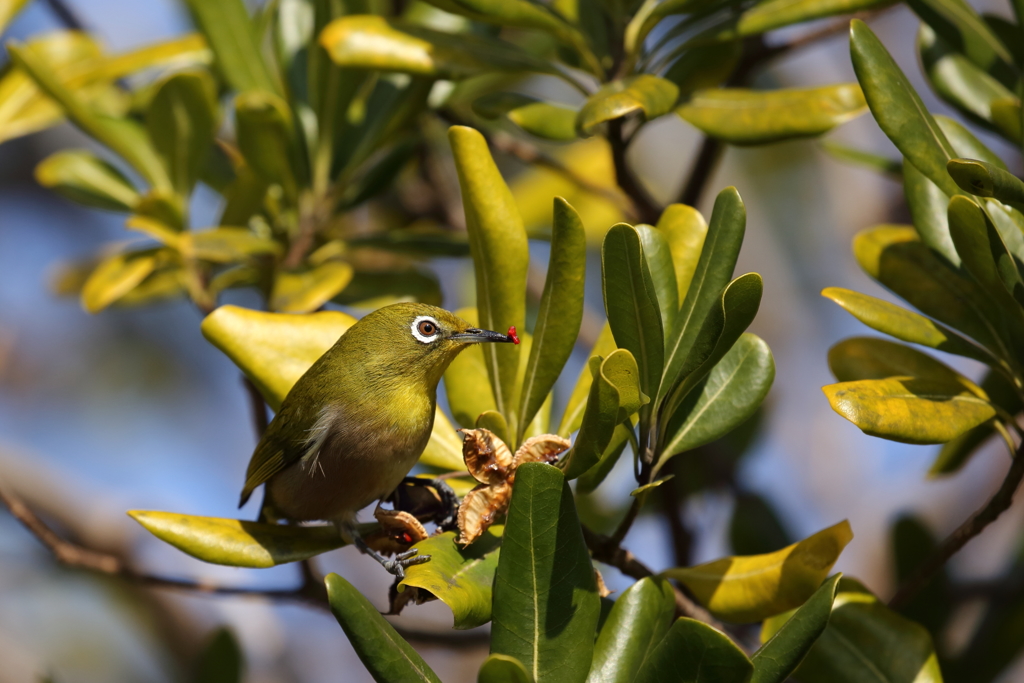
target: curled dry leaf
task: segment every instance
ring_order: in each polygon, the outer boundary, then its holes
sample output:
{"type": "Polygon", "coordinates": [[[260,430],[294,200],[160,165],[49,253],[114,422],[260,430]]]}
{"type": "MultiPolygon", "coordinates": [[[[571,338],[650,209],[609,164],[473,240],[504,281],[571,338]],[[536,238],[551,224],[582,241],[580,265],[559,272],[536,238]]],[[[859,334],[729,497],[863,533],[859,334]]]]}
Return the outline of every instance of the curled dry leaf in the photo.
{"type": "Polygon", "coordinates": [[[595,581],[598,593],[601,598],[609,597],[614,592],[607,588],[602,575],[598,569],[594,568],[595,581]]]}
{"type": "Polygon", "coordinates": [[[522,464],[528,462],[554,463],[571,445],[568,439],[552,434],[535,436],[525,441],[513,456],[505,443],[487,429],[459,430],[464,433],[463,453],[468,471],[480,484],[467,494],[463,499],[458,511],[459,544],[467,546],[477,539],[493,524],[503,517],[509,505],[516,469],[522,464]]]}
{"type": "Polygon", "coordinates": [[[428,534],[420,521],[410,513],[399,510],[385,510],[378,505],[373,514],[380,525],[380,529],[367,536],[366,541],[371,548],[385,555],[391,555],[406,550],[416,543],[427,538],[428,534]]]}

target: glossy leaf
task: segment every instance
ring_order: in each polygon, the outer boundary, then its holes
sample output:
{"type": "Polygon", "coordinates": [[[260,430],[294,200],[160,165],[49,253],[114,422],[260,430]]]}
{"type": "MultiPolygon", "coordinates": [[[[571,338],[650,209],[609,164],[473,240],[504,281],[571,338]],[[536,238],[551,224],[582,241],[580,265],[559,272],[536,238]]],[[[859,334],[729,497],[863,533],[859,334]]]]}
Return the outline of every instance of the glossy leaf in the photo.
{"type": "Polygon", "coordinates": [[[573,479],[588,471],[598,462],[611,440],[617,425],[637,411],[647,402],[640,388],[640,371],[634,359],[627,349],[618,349],[602,360],[595,358],[590,359],[590,370],[594,375],[578,436],[570,453],[564,470],[567,479],[573,479]]]}
{"type": "Polygon", "coordinates": [[[930,636],[924,628],[888,609],[856,581],[844,578],[840,582],[827,628],[814,645],[796,672],[796,677],[803,683],[862,683],[866,681],[885,681],[915,683],[941,683],[942,678],[930,636]]]}
{"type": "Polygon", "coordinates": [[[137,286],[156,269],[159,259],[157,251],[152,249],[138,251],[117,253],[102,260],[86,281],[82,289],[81,298],[83,307],[90,313],[98,313],[117,301],[137,286]]]}
{"type": "Polygon", "coordinates": [[[668,113],[675,104],[679,93],[678,86],[666,79],[648,74],[642,74],[607,84],[589,98],[578,114],[576,120],[577,131],[582,135],[591,135],[600,124],[638,112],[646,122],[668,113]]]}
{"type": "Polygon", "coordinates": [[[150,138],[158,154],[163,158],[173,187],[184,196],[188,196],[192,190],[214,139],[218,123],[216,85],[206,72],[185,72],[172,75],[159,85],[147,111],[146,122],[150,138]]]}
{"type": "MultiPolygon", "coordinates": [[[[529,259],[526,234],[512,197],[489,152],[486,141],[480,133],[468,127],[454,126],[448,131],[461,187],[476,281],[479,323],[484,329],[505,330],[512,324],[520,330],[525,329],[525,303],[526,277],[529,259]]],[[[498,410],[516,424],[515,403],[520,350],[512,345],[488,344],[483,351],[498,410]]]]}
{"type": "Polygon", "coordinates": [[[666,394],[678,381],[705,320],[713,308],[720,304],[720,296],[732,277],[745,229],[746,213],[742,200],[735,188],[726,188],[717,197],[698,261],[685,297],[682,302],[675,327],[668,336],[669,342],[666,349],[664,364],[664,373],[661,383],[661,395],[666,394]]]}
{"type": "Polygon", "coordinates": [[[822,291],[822,295],[836,303],[869,327],[904,341],[971,358],[987,364],[994,364],[994,359],[982,349],[948,328],[923,316],[891,303],[877,298],[840,288],[831,287],[822,291]]]}
{"type": "Polygon", "coordinates": [[[1021,101],[1015,97],[995,99],[991,103],[991,112],[992,122],[1002,135],[1012,142],[1020,144],[1024,136],[1022,132],[1022,110],[1021,101]]]}
{"type": "Polygon", "coordinates": [[[272,310],[283,313],[308,313],[318,309],[344,289],[353,277],[353,268],[348,262],[330,261],[304,272],[278,272],[275,278],[269,304],[272,310]]]}
{"type": "Polygon", "coordinates": [[[464,549],[455,542],[456,535],[453,531],[429,537],[415,545],[421,555],[430,555],[430,562],[409,566],[399,588],[414,587],[432,594],[443,602],[453,611],[455,629],[470,629],[484,624],[491,620],[492,598],[492,586],[498,562],[502,531],[502,526],[492,526],[486,533],[464,549]]]}
{"type": "Polygon", "coordinates": [[[762,555],[729,557],[692,567],[668,569],[660,575],[683,582],[697,599],[718,618],[735,623],[757,622],[799,606],[808,600],[820,586],[843,549],[854,536],[846,520],[779,551],[762,555]]]}
{"type": "Polygon", "coordinates": [[[170,184],[167,174],[157,154],[142,128],[132,120],[105,116],[94,109],[63,81],[40,57],[31,47],[7,44],[13,63],[30,76],[39,88],[47,95],[60,104],[68,117],[85,132],[109,148],[128,162],[154,186],[160,188],[169,188],[170,184]]]}
{"type": "Polygon", "coordinates": [[[891,177],[899,177],[908,165],[902,163],[902,160],[898,161],[893,160],[888,157],[838,143],[831,140],[824,140],[820,143],[822,149],[835,159],[857,166],[869,169],[891,177]]]}
{"type": "Polygon", "coordinates": [[[633,679],[637,683],[747,683],[751,678],[753,665],[742,650],[725,634],[699,621],[683,617],[676,621],[633,679]]]}
{"type": "Polygon", "coordinates": [[[532,342],[521,385],[521,400],[518,416],[519,433],[515,442],[521,441],[528,423],[532,420],[554,386],[563,367],[572,353],[583,317],[586,256],[586,235],[578,214],[567,202],[557,197],[554,203],[553,231],[548,271],[535,323],[532,342]]]}
{"type": "MultiPolygon", "coordinates": [[[[557,433],[561,436],[566,437],[580,428],[593,380],[593,373],[588,365],[583,366],[579,377],[567,404],[557,433]]],[[[606,322],[590,354],[590,358],[598,357],[604,358],[617,348],[609,325],[606,322]]],[[[463,352],[460,357],[467,353],[463,352]]]]}
{"type": "Polygon", "coordinates": [[[441,683],[439,679],[408,642],[404,640],[369,601],[354,587],[339,575],[331,573],[325,579],[331,610],[342,627],[351,645],[374,680],[380,683],[399,681],[441,683]]]}
{"type": "Polygon", "coordinates": [[[960,49],[972,62],[987,71],[1008,68],[1013,62],[1012,55],[986,23],[965,0],[909,0],[910,7],[943,38],[960,49]]]}
{"type": "MultiPolygon", "coordinates": [[[[981,444],[996,434],[995,423],[985,423],[944,444],[928,472],[931,478],[955,473],[963,467],[981,444]]],[[[991,369],[980,383],[980,387],[993,403],[1012,415],[1018,414],[1024,407],[1014,386],[1004,375],[991,369]]]]}
{"type": "Polygon", "coordinates": [[[755,671],[750,683],[783,683],[797,667],[826,628],[828,624],[841,574],[836,574],[824,582],[806,602],[775,631],[766,640],[768,621],[762,631],[762,639],[767,641],[751,656],[755,671]]]}
{"type": "Polygon", "coordinates": [[[768,393],[775,376],[774,360],[768,345],[755,335],[744,333],[721,359],[711,369],[698,391],[694,390],[668,423],[667,430],[671,435],[662,450],[664,459],[718,439],[749,419],[759,407],[768,393]]]}
{"type": "Polygon", "coordinates": [[[259,45],[260,39],[255,30],[243,0],[185,0],[193,18],[206,37],[215,55],[217,68],[234,90],[241,92],[260,90],[272,93],[279,92],[279,88],[262,56],[259,45]]]}
{"type": "Polygon", "coordinates": [[[922,242],[938,252],[946,261],[959,268],[960,258],[949,234],[947,214],[948,196],[910,163],[904,163],[902,170],[904,191],[914,226],[922,242]]]}
{"type": "Polygon", "coordinates": [[[652,655],[671,625],[675,609],[675,598],[672,586],[663,579],[648,577],[638,581],[631,586],[617,599],[598,636],[594,651],[594,656],[587,683],[631,683],[648,658],[652,655]]]}
{"type": "Polygon", "coordinates": [[[494,71],[529,71],[552,74],[553,67],[531,56],[510,43],[466,34],[449,34],[373,15],[351,15],[334,20],[321,34],[320,41],[336,65],[340,67],[402,72],[430,77],[457,79],[494,71]]]}
{"type": "Polygon", "coordinates": [[[1006,356],[997,333],[1000,323],[991,301],[984,295],[976,284],[951,267],[921,242],[912,227],[883,225],[863,231],[854,238],[853,253],[863,269],[872,277],[904,299],[924,314],[962,332],[999,356],[1006,356]]]}
{"type": "Polygon", "coordinates": [[[881,379],[896,377],[911,377],[949,384],[956,384],[984,400],[988,400],[986,393],[973,382],[937,359],[914,348],[887,340],[871,337],[854,337],[843,340],[829,350],[829,367],[835,377],[841,382],[881,379]]]}
{"type": "MultiPolygon", "coordinates": [[[[490,389],[490,383],[483,353],[483,345],[474,345],[459,354],[452,362],[444,376],[445,388],[450,410],[456,422],[464,428],[474,428],[478,415],[488,411],[497,411],[493,393],[490,389]]],[[[476,308],[458,309],[455,313],[474,326],[479,324],[476,308]]]]}
{"type": "Polygon", "coordinates": [[[1003,170],[1007,169],[1005,162],[965,126],[955,119],[941,115],[933,116],[958,157],[965,157],[971,159],[978,159],[986,162],[1003,170]]]}
{"type": "Polygon", "coordinates": [[[607,234],[602,249],[602,281],[606,313],[617,346],[630,352],[639,366],[641,390],[651,396],[656,392],[660,382],[665,348],[663,325],[655,285],[644,249],[644,243],[637,228],[626,224],[620,224],[612,227],[607,234]]]}
{"type": "Polygon", "coordinates": [[[992,121],[992,103],[998,100],[1013,97],[1013,93],[1002,84],[940,37],[926,24],[922,24],[918,34],[918,49],[925,72],[932,86],[940,97],[975,119],[990,125],[992,121]]]}
{"type": "Polygon", "coordinates": [[[246,260],[258,255],[279,255],[282,250],[281,243],[260,237],[247,228],[218,227],[203,231],[182,233],[179,237],[179,247],[183,254],[203,260],[219,263],[231,263],[246,260]]]}
{"type": "Polygon", "coordinates": [[[809,89],[783,89],[771,91],[758,91],[735,88],[705,90],[694,93],[690,100],[675,110],[685,120],[709,135],[734,145],[750,145],[765,144],[784,140],[820,136],[836,126],[860,115],[866,111],[864,96],[857,84],[839,84],[809,89]]]}
{"type": "Polygon", "coordinates": [[[634,227],[641,239],[645,261],[650,272],[664,330],[669,330],[674,327],[679,305],[678,287],[675,277],[675,266],[667,237],[665,233],[651,226],[642,224],[634,227]]]}
{"type": "Polygon", "coordinates": [[[944,443],[991,419],[996,413],[993,406],[959,383],[907,377],[891,377],[886,379],[866,380],[833,384],[822,388],[834,410],[870,435],[912,444],[944,443]]]}
{"type": "Polygon", "coordinates": [[[850,14],[892,5],[892,0],[797,0],[767,0],[748,9],[741,14],[736,21],[735,27],[726,35],[739,37],[755,35],[786,26],[838,15],[850,14]]]}
{"type": "Polygon", "coordinates": [[[86,206],[115,211],[130,211],[139,199],[138,191],[127,178],[113,166],[86,150],[67,150],[51,154],[35,168],[35,177],[40,184],[75,202],[86,206]]]}
{"type": "Polygon", "coordinates": [[[482,665],[477,679],[477,683],[533,683],[533,679],[520,661],[510,656],[498,654],[491,654],[482,665]]]}
{"type": "Polygon", "coordinates": [[[1024,210],[1024,182],[1009,172],[990,163],[969,159],[953,159],[947,165],[948,172],[957,184],[965,191],[981,197],[991,197],[1020,210],[1024,210]]]}
{"type": "Polygon", "coordinates": [[[156,537],[191,556],[206,562],[241,567],[264,568],[309,558],[346,545],[334,526],[292,526],[155,511],[132,510],[127,513],[156,537]]]}
{"type": "Polygon", "coordinates": [[[536,681],[554,679],[568,683],[585,681],[591,663],[595,632],[600,609],[593,568],[579,525],[572,494],[562,474],[554,467],[540,463],[525,463],[517,470],[494,587],[493,620],[491,635],[491,653],[509,655],[521,661],[536,681]]]}
{"type": "Polygon", "coordinates": [[[678,301],[680,305],[685,299],[700,257],[708,229],[707,223],[699,211],[692,207],[682,204],[673,204],[666,207],[659,219],[656,227],[664,234],[667,239],[675,274],[675,279],[678,290],[678,301]]]}
{"type": "Polygon", "coordinates": [[[634,425],[632,420],[622,422],[616,426],[611,438],[597,463],[577,479],[576,492],[584,494],[592,492],[604,481],[614,468],[630,439],[630,434],[634,434],[634,425]]]}
{"type": "Polygon", "coordinates": [[[513,123],[527,132],[544,139],[559,141],[574,141],[577,137],[575,126],[577,110],[566,106],[545,102],[529,96],[517,93],[501,92],[486,95],[473,101],[473,111],[482,117],[493,120],[505,115],[513,123]]]}
{"type": "Polygon", "coordinates": [[[271,93],[260,91],[251,91],[237,96],[234,103],[238,146],[248,165],[266,181],[281,184],[287,196],[294,199],[297,195],[298,178],[296,173],[294,125],[287,103],[281,98],[271,93]]]}
{"type": "Polygon", "coordinates": [[[854,68],[868,104],[877,123],[905,158],[949,196],[957,193],[956,186],[946,172],[946,163],[956,156],[948,140],[888,51],[862,20],[854,19],[851,24],[851,52],[854,68]]]}

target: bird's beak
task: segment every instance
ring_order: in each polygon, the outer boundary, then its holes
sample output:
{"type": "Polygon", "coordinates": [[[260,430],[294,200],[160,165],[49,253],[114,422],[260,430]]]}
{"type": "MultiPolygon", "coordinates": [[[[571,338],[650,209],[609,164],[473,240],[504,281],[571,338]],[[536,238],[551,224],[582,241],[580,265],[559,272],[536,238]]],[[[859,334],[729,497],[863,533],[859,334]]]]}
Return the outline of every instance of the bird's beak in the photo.
{"type": "Polygon", "coordinates": [[[492,342],[511,343],[514,341],[512,337],[498,332],[475,328],[471,328],[454,334],[449,338],[461,343],[469,343],[492,342]]]}

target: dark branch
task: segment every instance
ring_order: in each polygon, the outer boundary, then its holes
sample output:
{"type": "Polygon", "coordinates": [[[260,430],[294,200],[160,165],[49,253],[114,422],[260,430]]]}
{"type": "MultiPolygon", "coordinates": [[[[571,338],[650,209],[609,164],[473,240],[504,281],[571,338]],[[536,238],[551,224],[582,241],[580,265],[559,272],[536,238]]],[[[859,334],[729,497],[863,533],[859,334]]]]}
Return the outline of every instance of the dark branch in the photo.
{"type": "Polygon", "coordinates": [[[84,32],[85,28],[83,23],[75,12],[62,0],[46,0],[47,4],[60,23],[69,29],[84,32]]]}
{"type": "Polygon", "coordinates": [[[644,223],[655,224],[660,216],[661,210],[649,196],[629,167],[626,155],[628,147],[628,142],[623,133],[624,118],[618,118],[608,122],[607,126],[609,142],[611,149],[617,184],[632,201],[636,208],[637,218],[644,223]]]}
{"type": "Polygon", "coordinates": [[[889,606],[895,608],[905,605],[949,559],[999,517],[1012,503],[1014,495],[1024,475],[1024,441],[1018,448],[1011,466],[1000,488],[984,507],[980,509],[943,541],[933,554],[906,580],[889,602],[889,606]]]}
{"type": "Polygon", "coordinates": [[[705,135],[703,139],[698,153],[693,163],[687,180],[681,193],[679,202],[695,208],[701,200],[716,164],[723,150],[723,144],[715,138],[705,135]]]}

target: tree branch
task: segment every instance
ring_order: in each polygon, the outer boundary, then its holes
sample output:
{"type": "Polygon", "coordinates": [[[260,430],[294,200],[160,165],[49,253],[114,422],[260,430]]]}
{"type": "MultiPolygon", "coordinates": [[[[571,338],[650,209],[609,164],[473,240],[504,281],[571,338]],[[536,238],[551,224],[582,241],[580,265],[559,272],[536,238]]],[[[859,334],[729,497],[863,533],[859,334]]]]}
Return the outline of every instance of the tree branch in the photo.
{"type": "Polygon", "coordinates": [[[623,131],[624,118],[612,119],[607,123],[608,139],[611,149],[617,184],[632,201],[636,209],[637,217],[643,223],[655,224],[660,216],[661,210],[649,196],[629,167],[626,157],[628,142],[624,136],[623,131]]]}
{"type": "Polygon", "coordinates": [[[1018,447],[1011,466],[1001,486],[985,506],[974,514],[941,543],[934,553],[906,580],[889,602],[889,606],[895,608],[905,605],[949,559],[999,517],[1012,503],[1014,495],[1024,475],[1024,442],[1018,447]]]}

